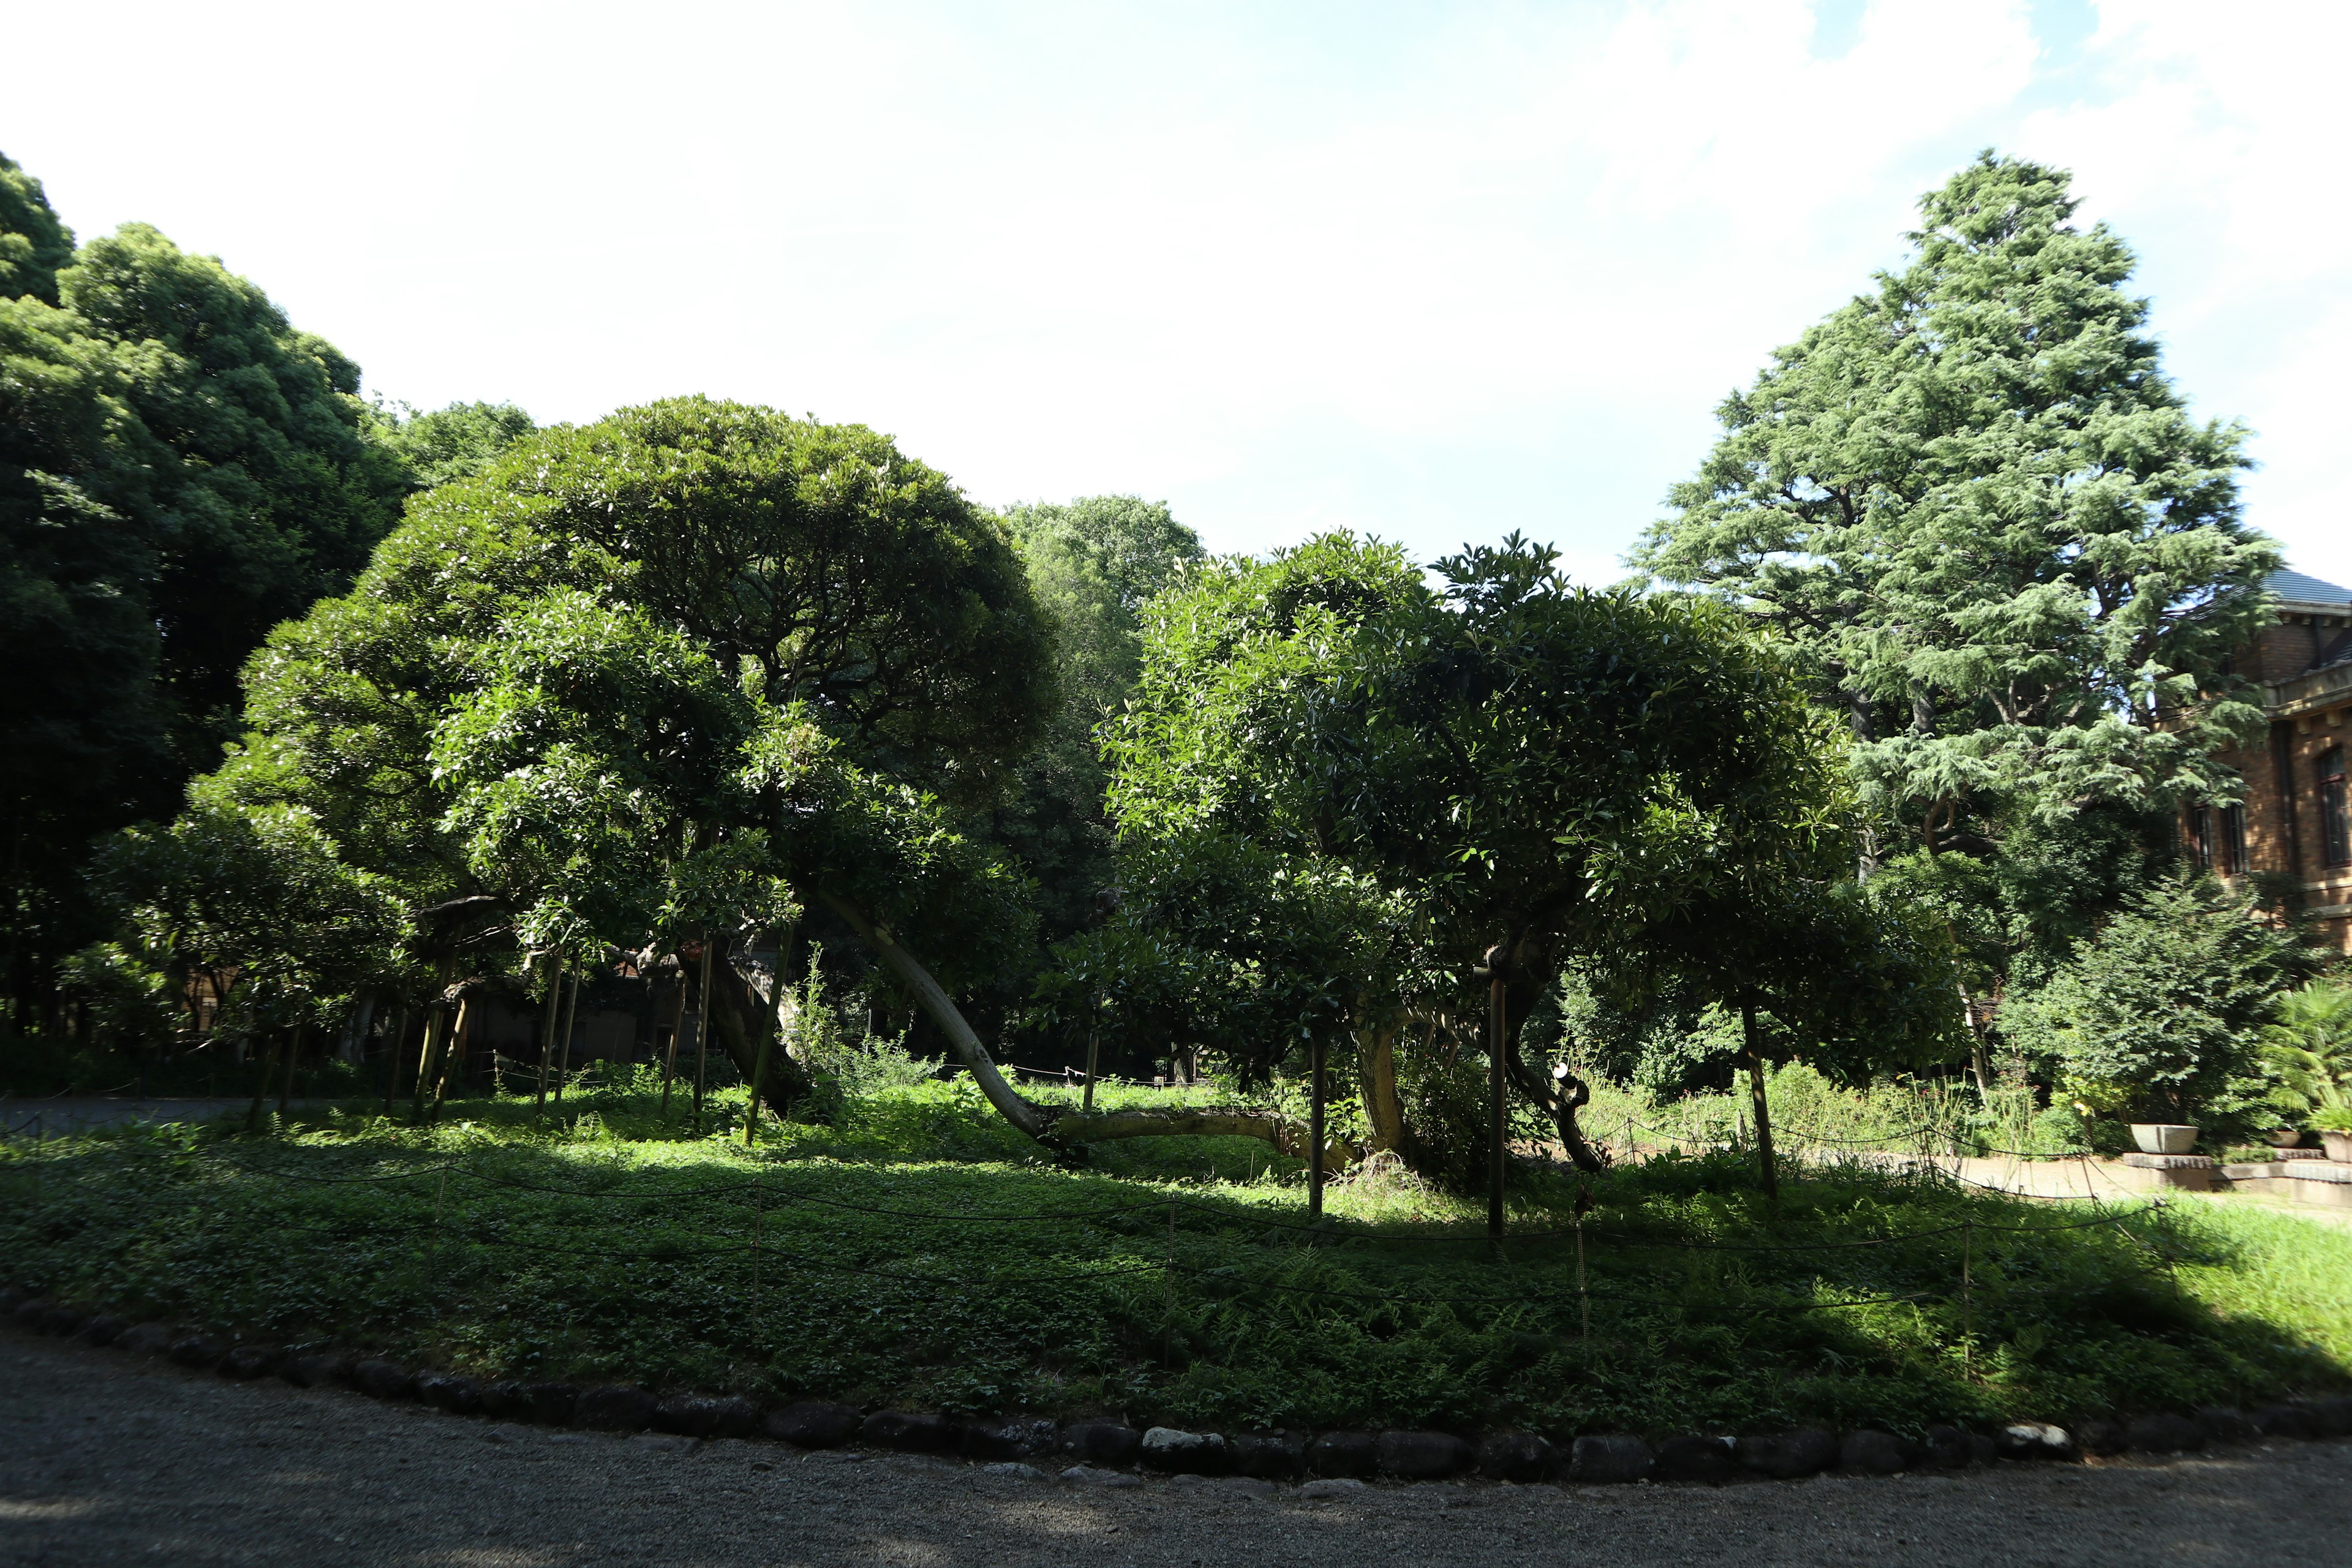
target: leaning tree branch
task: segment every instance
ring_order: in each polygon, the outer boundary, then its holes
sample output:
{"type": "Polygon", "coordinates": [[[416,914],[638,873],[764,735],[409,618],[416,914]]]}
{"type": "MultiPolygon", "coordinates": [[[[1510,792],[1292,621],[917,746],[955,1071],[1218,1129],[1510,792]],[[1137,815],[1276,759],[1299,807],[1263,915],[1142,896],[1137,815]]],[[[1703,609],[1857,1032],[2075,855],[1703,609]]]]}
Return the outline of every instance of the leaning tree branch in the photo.
{"type": "MultiPolygon", "coordinates": [[[[1164,1136],[1244,1136],[1264,1140],[1282,1152],[1308,1158],[1308,1131],[1295,1121],[1253,1107],[1236,1106],[1158,1110],[1126,1110],[1088,1113],[1032,1102],[1010,1085],[952,1000],[911,952],[846,900],[829,893],[819,893],[820,900],[842,918],[930,1016],[993,1108],[1017,1130],[1059,1151],[1073,1152],[1086,1144],[1128,1138],[1164,1136]]],[[[1325,1151],[1326,1170],[1361,1158],[1361,1152],[1349,1143],[1331,1139],[1325,1151]]]]}

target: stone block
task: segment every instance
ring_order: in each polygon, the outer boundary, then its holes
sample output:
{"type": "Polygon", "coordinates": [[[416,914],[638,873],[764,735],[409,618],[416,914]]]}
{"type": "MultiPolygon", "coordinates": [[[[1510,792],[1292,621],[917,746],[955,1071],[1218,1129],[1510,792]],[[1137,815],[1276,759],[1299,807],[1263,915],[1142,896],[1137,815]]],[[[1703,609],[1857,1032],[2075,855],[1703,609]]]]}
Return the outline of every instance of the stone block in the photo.
{"type": "Polygon", "coordinates": [[[946,1418],[935,1414],[886,1410],[866,1417],[860,1427],[860,1439],[870,1446],[905,1452],[936,1453],[952,1447],[955,1437],[954,1426],[946,1418]]]}
{"type": "Polygon", "coordinates": [[[2194,1411],[2193,1417],[2208,1444],[2232,1444],[2257,1441],[2261,1434],[2253,1422],[2242,1411],[2234,1407],[2205,1406],[2194,1411]]]}
{"type": "Polygon", "coordinates": [[[1655,1447],[1652,1479],[1658,1480],[1721,1484],[1735,1478],[1735,1440],[1728,1436],[1686,1435],[1668,1438],[1655,1447]]]}
{"type": "Polygon", "coordinates": [[[267,1376],[278,1370],[287,1358],[282,1349],[273,1345],[247,1344],[235,1347],[220,1361],[218,1370],[225,1376],[239,1380],[254,1380],[267,1376]]]}
{"type": "Polygon", "coordinates": [[[1655,1458],[1648,1442],[1633,1435],[1597,1435],[1576,1437],[1570,1450],[1569,1479],[1580,1484],[1624,1484],[1646,1479],[1652,1470],[1655,1458]]]}
{"type": "Polygon", "coordinates": [[[674,1394],[657,1402],[654,1424],[660,1431],[698,1438],[738,1437],[751,1434],[757,1413],[748,1399],[739,1395],[718,1395],[692,1393],[674,1394]]]}
{"type": "Polygon", "coordinates": [[[1528,1483],[1548,1479],[1557,1459],[1551,1445],[1539,1436],[1522,1432],[1498,1432],[1486,1435],[1476,1447],[1477,1471],[1491,1479],[1528,1483]]]}
{"type": "Polygon", "coordinates": [[[593,1430],[631,1433],[646,1429],[651,1425],[657,1402],[648,1391],[635,1385],[605,1385],[584,1390],[579,1395],[575,1415],[576,1425],[593,1430]]]}
{"type": "Polygon", "coordinates": [[[2007,1424],[1992,1437],[2000,1458],[2014,1460],[2067,1460],[2078,1456],[2074,1437],[2065,1429],[2053,1425],[2028,1421],[2007,1424]]]}
{"type": "Polygon", "coordinates": [[[1812,1476],[1837,1464],[1840,1442],[1834,1434],[1822,1429],[1801,1429],[1785,1433],[1740,1436],[1736,1443],[1736,1456],[1741,1467],[1752,1473],[1772,1479],[1795,1479],[1812,1476]]]}
{"type": "Polygon", "coordinates": [[[860,1431],[863,1416],[855,1408],[837,1403],[819,1401],[800,1401],[765,1413],[761,1428],[769,1436],[805,1448],[831,1449],[851,1441],[860,1431]]]}
{"type": "Polygon", "coordinates": [[[1134,1428],[1118,1423],[1093,1422],[1076,1424],[1064,1429],[1059,1448],[1091,1466],[1122,1467],[1133,1463],[1140,1451],[1143,1435],[1134,1428]]]}
{"type": "Polygon", "coordinates": [[[406,1370],[387,1360],[365,1359],[356,1363],[352,1370],[353,1382],[363,1393],[380,1399],[404,1399],[413,1397],[415,1392],[415,1379],[406,1370]]]}
{"type": "Polygon", "coordinates": [[[551,1382],[528,1384],[525,1390],[533,1420],[544,1426],[564,1426],[572,1424],[577,1415],[578,1393],[576,1386],[567,1383],[551,1382]]]}
{"type": "Polygon", "coordinates": [[[1145,1431],[1139,1451],[1140,1461],[1146,1468],[1167,1473],[1184,1473],[1199,1475],[1222,1475],[1230,1472],[1233,1456],[1223,1434],[1198,1433],[1156,1426],[1145,1431]]]}
{"type": "Polygon", "coordinates": [[[1875,1475],[1894,1474],[1906,1468],[1910,1460],[1909,1447],[1892,1434],[1874,1429],[1858,1429],[1845,1432],[1838,1442],[1837,1468],[1847,1473],[1875,1475]]]}
{"type": "Polygon", "coordinates": [[[1292,1431],[1244,1433],[1230,1438],[1234,1470],[1242,1476],[1271,1480],[1296,1479],[1306,1473],[1307,1440],[1304,1434],[1292,1431]]]}
{"type": "Polygon", "coordinates": [[[2131,1449],[2150,1454],[2191,1451],[2201,1448],[2205,1441],[2202,1430],[2196,1422],[2187,1417],[2171,1414],[2155,1414],[2137,1417],[2125,1424],[2126,1441],[2131,1449]]]}
{"type": "Polygon", "coordinates": [[[1463,1472],[1475,1458],[1468,1444],[1456,1436],[1442,1432],[1391,1430],[1381,1432],[1376,1451],[1381,1472],[1411,1480],[1442,1479],[1463,1472]]]}
{"type": "Polygon", "coordinates": [[[965,1458],[979,1460],[1003,1461],[1025,1460],[1053,1454],[1059,1437],[1059,1425],[1048,1418],[1000,1415],[982,1415],[961,1423],[959,1436],[960,1450],[965,1458]]]}
{"type": "Polygon", "coordinates": [[[1340,1431],[1322,1433],[1308,1445],[1307,1454],[1307,1467],[1316,1476],[1329,1478],[1359,1478],[1375,1473],[1379,1464],[1377,1437],[1370,1433],[1340,1431]]]}

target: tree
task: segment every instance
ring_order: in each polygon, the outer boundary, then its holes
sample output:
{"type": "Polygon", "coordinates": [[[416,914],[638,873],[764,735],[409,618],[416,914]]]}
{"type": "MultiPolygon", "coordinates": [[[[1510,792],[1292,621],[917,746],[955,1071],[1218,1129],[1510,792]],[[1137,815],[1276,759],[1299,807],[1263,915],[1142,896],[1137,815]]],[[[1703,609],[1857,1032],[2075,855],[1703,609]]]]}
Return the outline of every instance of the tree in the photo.
{"type": "Polygon", "coordinates": [[[1039,604],[1054,620],[1060,701],[1034,750],[1021,762],[1016,791],[992,814],[985,834],[1014,855],[1037,883],[1041,922],[1048,942],[1082,931],[1094,917],[1098,895],[1117,879],[1113,836],[1104,805],[1108,774],[1101,760],[1097,731],[1122,706],[1140,673],[1142,607],[1203,556],[1196,535],[1173,518],[1166,505],[1126,495],[1081,498],[1066,505],[1027,504],[1004,512],[1039,604]]]}
{"type": "Polygon", "coordinates": [[[373,412],[378,416],[367,432],[375,442],[394,454],[406,469],[411,488],[425,490],[457,480],[475,478],[516,442],[534,433],[536,426],[528,413],[512,404],[454,403],[441,409],[423,413],[401,405],[387,408],[379,404],[373,412]]]}
{"type": "MultiPolygon", "coordinates": [[[[1797,652],[1814,693],[1852,728],[1852,773],[1869,814],[1865,872],[1906,851],[1997,859],[2098,816],[2143,820],[2184,797],[2231,799],[2237,784],[2211,754],[2260,720],[2226,663],[2266,614],[2261,581],[2279,562],[2274,545],[2242,523],[2234,476],[2246,465],[2242,426],[2193,420],[2162,370],[2145,301],[2126,292],[2133,255],[2104,225],[2079,230],[2063,171],[1987,153],[1922,201],[1916,259],[1777,352],[1770,368],[1719,408],[1725,435],[1633,558],[1658,580],[1701,586],[1771,624],[1797,652]]],[[[2030,867],[2006,867],[1984,889],[1994,927],[2055,918],[2078,928],[2132,890],[2133,881],[2064,885],[2072,913],[2049,910],[2030,867]]],[[[2011,928],[1996,933],[1983,985],[2000,984],[2009,952],[2031,938],[2011,928]]]]}
{"type": "Polygon", "coordinates": [[[207,766],[236,729],[238,671],[272,626],[345,587],[396,519],[407,476],[394,457],[365,438],[359,368],[323,340],[297,331],[260,289],[209,258],[188,256],[150,226],[132,224],[83,247],[59,278],[60,299],[95,337],[136,348],[137,374],[127,381],[123,397],[149,433],[175,454],[153,479],[164,552],[151,603],[162,637],[160,679],[173,746],[185,768],[207,766]]]}
{"type": "Polygon", "coordinates": [[[29,297],[55,306],[58,301],[57,274],[72,258],[72,233],[58,219],[38,180],[25,174],[20,165],[0,153],[0,300],[29,297]]]}
{"type": "Polygon", "coordinates": [[[248,670],[249,738],[209,786],[251,810],[299,806],[326,826],[352,864],[392,881],[411,910],[464,907],[497,911],[496,930],[474,934],[468,963],[528,967],[537,952],[600,956],[605,946],[668,952],[713,933],[720,955],[707,1006],[718,1038],[749,1077],[775,1005],[773,979],[737,966],[760,934],[818,899],[853,909],[877,940],[936,942],[963,967],[982,970],[1027,940],[1015,885],[958,826],[934,784],[984,802],[1037,730],[1049,700],[1045,626],[1003,528],[873,432],[794,421],[767,411],[689,398],[533,437],[478,474],[419,496],[355,588],[277,632],[248,670]]]}
{"type": "Polygon", "coordinates": [[[235,729],[237,671],[273,624],[343,586],[394,518],[412,480],[404,458],[368,436],[376,416],[357,400],[358,369],[320,340],[295,331],[262,291],[211,259],[186,256],[152,229],[136,224],[77,249],[34,180],[0,157],[0,651],[14,677],[0,707],[0,831],[7,951],[0,981],[18,1010],[45,996],[56,1011],[55,961],[104,930],[84,877],[93,836],[171,811],[190,773],[214,764],[235,729]]]}
{"type": "Polygon", "coordinates": [[[2178,873],[2140,894],[2042,984],[2003,1007],[2003,1028],[2013,1043],[2044,1065],[2059,1092],[2126,1120],[2188,1123],[2233,1121],[2263,1094],[2259,1074],[2261,1031],[2277,996],[2309,959],[2295,935],[2257,921],[2244,900],[2230,896],[2210,878],[2178,873]]]}
{"type": "Polygon", "coordinates": [[[401,964],[405,914],[385,879],[350,867],[314,821],[296,807],[246,810],[200,795],[185,816],[164,831],[131,830],[111,847],[101,874],[121,892],[139,955],[175,995],[190,995],[188,982],[200,974],[219,1002],[215,1037],[249,1043],[278,1036],[278,1049],[261,1058],[249,1123],[257,1126],[276,1070],[291,1073],[292,1042],[285,1033],[330,1022],[337,1006],[359,986],[385,978],[401,964]]]}
{"type": "Polygon", "coordinates": [[[1155,610],[1141,693],[1113,731],[1114,803],[1123,831],[1150,842],[1211,826],[1303,861],[1332,861],[1384,891],[1403,921],[1427,921],[1429,965],[1452,978],[1419,1001],[1435,1020],[1481,1016],[1471,977],[1499,963],[1507,1020],[1492,1064],[1546,1113],[1579,1163],[1598,1166],[1575,1121],[1588,1088],[1564,1068],[1540,1073],[1520,1058],[1516,1029],[1569,961],[1604,953],[1619,973],[1706,955],[1734,936],[1717,922],[1793,899],[1803,879],[1774,868],[1821,864],[1817,845],[1838,840],[1833,759],[1782,665],[1732,614],[1705,603],[1574,589],[1557,575],[1549,549],[1514,538],[1440,562],[1442,597],[1391,548],[1331,535],[1264,562],[1219,562],[1155,610]]]}

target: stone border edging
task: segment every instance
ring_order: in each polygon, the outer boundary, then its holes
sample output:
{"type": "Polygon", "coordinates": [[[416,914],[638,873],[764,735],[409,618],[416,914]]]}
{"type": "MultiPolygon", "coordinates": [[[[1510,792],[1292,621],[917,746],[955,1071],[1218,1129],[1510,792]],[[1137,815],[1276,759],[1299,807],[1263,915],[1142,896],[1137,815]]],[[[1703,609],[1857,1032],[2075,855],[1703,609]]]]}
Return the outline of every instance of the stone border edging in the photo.
{"type": "Polygon", "coordinates": [[[1475,1476],[1497,1482],[1589,1485],[1672,1482],[1719,1485],[1740,1479],[1797,1480],[1829,1472],[1885,1476],[1915,1469],[1951,1471],[1998,1461],[2061,1462],[2135,1453],[2169,1455],[2269,1438],[2315,1439],[2352,1436],[2352,1394],[2282,1402],[2247,1413],[2229,1406],[2080,1422],[2073,1430],[2044,1423],[2013,1422],[1990,1434],[1939,1424],[1915,1440],[1871,1427],[1835,1433],[1821,1427],[1758,1435],[1684,1434],[1653,1441],[1633,1434],[1581,1435],[1562,1447],[1526,1431],[1488,1432],[1475,1443],[1453,1433],[1416,1430],[1219,1433],[1000,1415],[961,1418],[887,1409],[866,1414],[837,1403],[805,1399],[761,1410],[742,1394],[675,1394],[661,1397],[638,1385],[492,1381],[407,1367],[384,1358],[326,1350],[297,1350],[75,1309],[17,1287],[0,1289],[0,1311],[26,1330],[153,1356],[240,1381],[275,1375],[298,1387],[345,1386],[382,1401],[415,1400],[457,1415],[625,1434],[653,1430],[691,1439],[765,1437],[805,1449],[862,1448],[959,1458],[995,1472],[1045,1478],[1038,1461],[1059,1467],[1058,1479],[1077,1486],[1137,1487],[1136,1468],[1171,1476],[1237,1477],[1258,1482],[1294,1482],[1305,1500],[1345,1497],[1371,1480],[1434,1481],[1475,1476]]]}

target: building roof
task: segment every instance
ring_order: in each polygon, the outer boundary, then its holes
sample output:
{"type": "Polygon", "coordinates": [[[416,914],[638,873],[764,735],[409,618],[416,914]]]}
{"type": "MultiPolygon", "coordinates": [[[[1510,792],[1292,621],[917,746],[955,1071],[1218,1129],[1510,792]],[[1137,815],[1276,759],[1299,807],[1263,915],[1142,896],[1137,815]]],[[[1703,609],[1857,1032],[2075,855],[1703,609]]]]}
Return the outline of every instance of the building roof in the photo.
{"type": "Polygon", "coordinates": [[[2352,605],[2352,590],[2291,570],[2281,570],[2271,574],[2265,579],[2264,587],[2284,601],[2295,604],[2352,605]]]}

